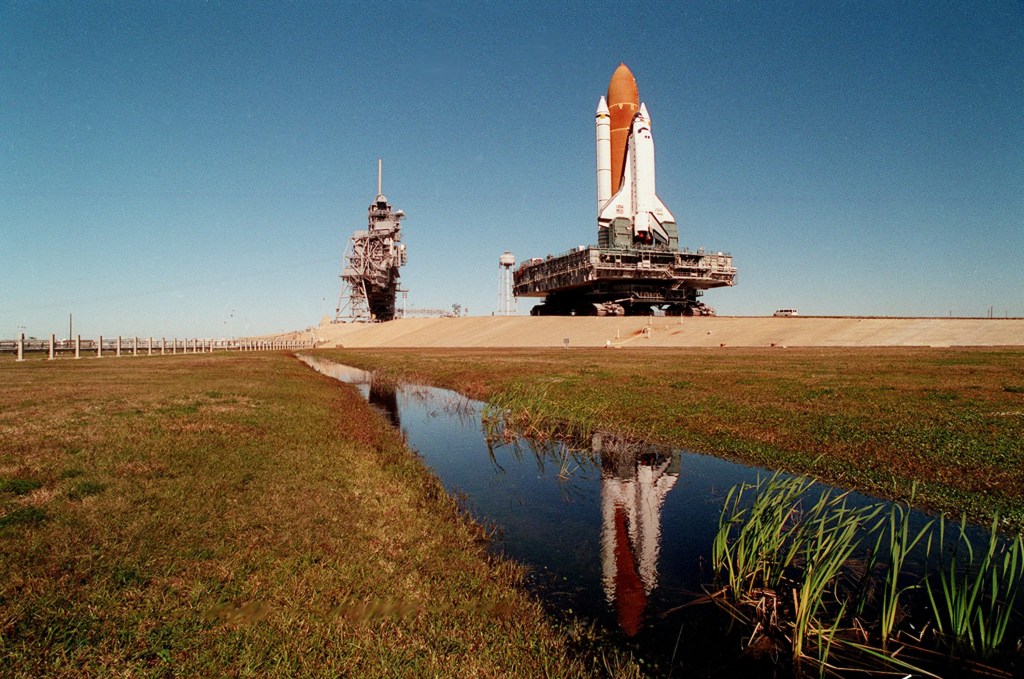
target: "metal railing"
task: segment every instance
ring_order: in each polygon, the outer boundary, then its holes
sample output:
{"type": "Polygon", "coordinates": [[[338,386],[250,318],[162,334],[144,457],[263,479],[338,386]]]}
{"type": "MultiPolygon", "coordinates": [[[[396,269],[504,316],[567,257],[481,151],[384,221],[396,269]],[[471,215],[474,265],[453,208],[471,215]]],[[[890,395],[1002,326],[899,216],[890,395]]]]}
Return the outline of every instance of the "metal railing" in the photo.
{"type": "Polygon", "coordinates": [[[107,356],[119,357],[124,356],[212,353],[218,351],[261,351],[284,350],[315,347],[316,343],[311,340],[272,338],[171,338],[107,337],[100,336],[96,339],[82,339],[80,335],[72,339],[57,340],[51,333],[49,339],[27,338],[22,333],[19,338],[11,340],[0,340],[0,353],[15,353],[18,361],[23,361],[26,353],[37,353],[46,352],[49,360],[54,360],[59,355],[79,358],[88,355],[100,358],[107,356]]]}

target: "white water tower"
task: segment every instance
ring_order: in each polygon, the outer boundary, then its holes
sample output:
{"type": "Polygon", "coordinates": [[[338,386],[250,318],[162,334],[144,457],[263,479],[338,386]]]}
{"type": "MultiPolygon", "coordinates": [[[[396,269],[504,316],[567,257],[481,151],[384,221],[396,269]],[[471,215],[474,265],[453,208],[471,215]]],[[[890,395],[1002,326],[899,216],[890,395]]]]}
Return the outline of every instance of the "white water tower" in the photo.
{"type": "Polygon", "coordinates": [[[518,314],[517,305],[513,300],[513,275],[512,271],[515,264],[515,257],[509,251],[505,251],[499,258],[500,271],[500,299],[498,315],[505,316],[510,316],[518,314]]]}

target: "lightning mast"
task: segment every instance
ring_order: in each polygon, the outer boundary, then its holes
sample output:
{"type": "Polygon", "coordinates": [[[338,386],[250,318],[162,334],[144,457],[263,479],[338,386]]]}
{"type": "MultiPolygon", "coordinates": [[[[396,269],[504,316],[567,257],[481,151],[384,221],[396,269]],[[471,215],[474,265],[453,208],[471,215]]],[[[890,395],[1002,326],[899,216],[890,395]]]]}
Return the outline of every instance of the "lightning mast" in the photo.
{"type": "Polygon", "coordinates": [[[378,158],[378,173],[377,196],[368,209],[368,230],[354,232],[346,249],[342,278],[342,289],[337,308],[335,321],[368,322],[380,322],[392,320],[396,317],[396,295],[398,291],[399,268],[406,263],[405,245],[401,243],[400,221],[406,216],[402,210],[394,210],[382,193],[382,162],[378,158]]]}

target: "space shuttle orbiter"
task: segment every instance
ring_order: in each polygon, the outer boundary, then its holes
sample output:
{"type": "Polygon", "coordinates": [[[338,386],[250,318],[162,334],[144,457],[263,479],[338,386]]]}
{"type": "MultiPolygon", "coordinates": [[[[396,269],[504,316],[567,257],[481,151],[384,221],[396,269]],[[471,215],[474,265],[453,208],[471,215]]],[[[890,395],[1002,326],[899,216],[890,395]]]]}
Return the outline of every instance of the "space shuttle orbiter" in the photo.
{"type": "Polygon", "coordinates": [[[650,117],[645,105],[640,103],[635,79],[625,64],[620,64],[611,78],[607,99],[601,96],[596,113],[599,246],[606,247],[660,246],[672,250],[678,249],[678,231],[675,218],[656,194],[654,149],[650,117]]]}

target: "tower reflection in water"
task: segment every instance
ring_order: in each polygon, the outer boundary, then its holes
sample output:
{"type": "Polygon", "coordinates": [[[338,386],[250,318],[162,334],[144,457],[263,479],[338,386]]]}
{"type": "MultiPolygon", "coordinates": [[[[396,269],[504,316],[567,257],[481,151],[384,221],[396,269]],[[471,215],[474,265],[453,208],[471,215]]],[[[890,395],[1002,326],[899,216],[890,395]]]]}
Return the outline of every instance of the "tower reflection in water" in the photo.
{"type": "Polygon", "coordinates": [[[368,402],[384,414],[390,423],[397,428],[401,429],[397,391],[394,384],[382,381],[375,375],[371,375],[367,396],[368,402]]]}
{"type": "Polygon", "coordinates": [[[603,434],[594,434],[592,441],[593,452],[601,457],[601,545],[602,581],[606,599],[615,609],[620,627],[628,636],[635,636],[640,630],[648,598],[658,583],[658,561],[661,537],[661,513],[665,497],[677,481],[680,469],[679,452],[660,451],[630,440],[603,434]]]}

